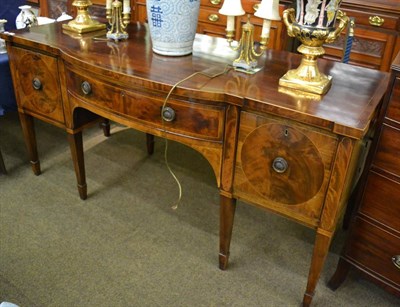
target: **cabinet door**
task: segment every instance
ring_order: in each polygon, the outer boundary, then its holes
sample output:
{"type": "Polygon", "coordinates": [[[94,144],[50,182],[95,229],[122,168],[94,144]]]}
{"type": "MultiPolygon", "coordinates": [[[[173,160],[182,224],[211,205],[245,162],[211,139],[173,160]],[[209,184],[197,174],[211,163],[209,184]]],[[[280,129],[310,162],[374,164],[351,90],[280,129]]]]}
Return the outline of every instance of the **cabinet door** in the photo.
{"type": "Polygon", "coordinates": [[[314,128],[247,112],[241,112],[238,146],[237,151],[234,184],[234,196],[289,217],[311,226],[316,226],[319,220],[331,172],[333,160],[338,143],[337,137],[314,128]]]}
{"type": "Polygon", "coordinates": [[[9,53],[15,91],[17,98],[18,108],[26,112],[37,115],[40,118],[45,118],[53,122],[64,123],[64,116],[59,79],[58,62],[57,58],[37,52],[15,47],[12,47],[12,52],[9,53]]]}

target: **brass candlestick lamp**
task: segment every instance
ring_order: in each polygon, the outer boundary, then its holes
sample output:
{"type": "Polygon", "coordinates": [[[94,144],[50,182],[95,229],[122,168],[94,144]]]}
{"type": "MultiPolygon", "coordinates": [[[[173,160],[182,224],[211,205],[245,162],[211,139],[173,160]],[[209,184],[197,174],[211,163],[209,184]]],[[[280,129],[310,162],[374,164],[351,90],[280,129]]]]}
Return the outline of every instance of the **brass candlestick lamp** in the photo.
{"type": "Polygon", "coordinates": [[[290,70],[278,81],[280,85],[313,93],[320,94],[324,94],[330,89],[332,77],[324,74],[319,71],[317,64],[317,58],[325,53],[322,44],[333,42],[347,26],[349,19],[345,14],[338,10],[341,0],[326,0],[320,1],[304,0],[297,4],[297,12],[295,17],[295,10],[291,8],[284,11],[283,18],[289,36],[295,37],[301,41],[302,45],[297,49],[303,56],[300,66],[296,69],[290,70]],[[339,21],[337,28],[334,27],[336,19],[339,21]]]}
{"type": "Polygon", "coordinates": [[[240,40],[236,47],[232,46],[235,29],[235,16],[241,16],[245,14],[240,0],[225,0],[222,7],[219,11],[220,14],[227,16],[227,32],[226,36],[230,47],[234,50],[239,52],[239,57],[232,62],[235,69],[247,73],[252,74],[260,70],[262,68],[257,67],[257,57],[260,57],[264,52],[268,43],[271,24],[272,20],[280,20],[279,11],[279,0],[263,0],[254,15],[263,19],[263,25],[260,42],[260,52],[257,52],[254,46],[254,26],[250,22],[250,16],[249,16],[246,24],[242,26],[242,31],[240,40]]]}
{"type": "Polygon", "coordinates": [[[75,19],[71,21],[67,24],[63,24],[63,29],[79,33],[85,33],[105,29],[106,25],[92,19],[88,12],[88,7],[92,5],[91,0],[75,0],[72,5],[77,7],[77,15],[75,19]]]}
{"type": "Polygon", "coordinates": [[[107,0],[106,5],[106,16],[109,23],[111,27],[109,31],[108,31],[106,35],[108,39],[111,39],[116,41],[123,40],[128,38],[128,33],[125,31],[130,21],[130,14],[131,10],[130,5],[130,0],[123,0],[123,4],[120,0],[107,0]]]}

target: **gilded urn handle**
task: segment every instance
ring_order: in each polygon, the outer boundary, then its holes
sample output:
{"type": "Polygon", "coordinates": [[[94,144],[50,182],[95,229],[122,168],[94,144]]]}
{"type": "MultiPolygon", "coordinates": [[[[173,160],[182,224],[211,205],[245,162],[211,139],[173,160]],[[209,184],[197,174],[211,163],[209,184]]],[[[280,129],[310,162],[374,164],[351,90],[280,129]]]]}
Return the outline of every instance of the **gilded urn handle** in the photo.
{"type": "Polygon", "coordinates": [[[295,35],[293,31],[293,24],[296,20],[295,15],[295,10],[294,8],[290,8],[283,11],[283,21],[287,28],[287,32],[290,37],[295,37],[295,35]]]}
{"type": "Polygon", "coordinates": [[[331,43],[335,41],[336,39],[340,34],[347,26],[349,22],[349,17],[344,13],[340,10],[338,10],[337,13],[336,19],[340,22],[335,30],[335,31],[329,33],[329,34],[326,40],[324,41],[327,43],[331,43]]]}

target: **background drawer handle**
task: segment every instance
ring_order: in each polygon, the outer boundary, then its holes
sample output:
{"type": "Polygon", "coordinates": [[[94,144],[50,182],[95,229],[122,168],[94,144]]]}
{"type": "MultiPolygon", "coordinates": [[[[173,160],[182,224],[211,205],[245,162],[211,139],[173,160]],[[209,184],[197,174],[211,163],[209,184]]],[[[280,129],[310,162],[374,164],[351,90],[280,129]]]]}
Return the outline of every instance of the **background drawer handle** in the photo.
{"type": "Polygon", "coordinates": [[[384,21],[385,21],[384,18],[377,16],[370,16],[369,19],[369,23],[374,26],[378,26],[378,27],[383,25],[384,21]]]}
{"type": "Polygon", "coordinates": [[[400,255],[396,255],[392,257],[392,261],[395,266],[399,269],[400,269],[400,255]]]}
{"type": "Polygon", "coordinates": [[[174,120],[176,115],[175,111],[170,107],[164,107],[162,110],[162,114],[161,114],[164,121],[170,122],[174,120]]]}
{"type": "Polygon", "coordinates": [[[41,81],[37,78],[33,78],[32,83],[33,88],[36,90],[40,90],[42,89],[42,85],[41,81]]]}
{"type": "Polygon", "coordinates": [[[219,20],[219,16],[216,14],[211,14],[208,16],[208,20],[213,22],[217,22],[219,20]]]}
{"type": "Polygon", "coordinates": [[[283,173],[287,170],[288,166],[288,165],[287,161],[283,158],[282,157],[278,157],[274,159],[272,165],[273,170],[277,172],[278,173],[283,173]]]}
{"type": "Polygon", "coordinates": [[[221,2],[221,0],[210,0],[210,2],[214,5],[219,5],[221,2]]]}
{"type": "Polygon", "coordinates": [[[92,91],[92,89],[90,83],[87,81],[83,81],[81,84],[81,88],[82,92],[86,95],[90,94],[92,91]]]}

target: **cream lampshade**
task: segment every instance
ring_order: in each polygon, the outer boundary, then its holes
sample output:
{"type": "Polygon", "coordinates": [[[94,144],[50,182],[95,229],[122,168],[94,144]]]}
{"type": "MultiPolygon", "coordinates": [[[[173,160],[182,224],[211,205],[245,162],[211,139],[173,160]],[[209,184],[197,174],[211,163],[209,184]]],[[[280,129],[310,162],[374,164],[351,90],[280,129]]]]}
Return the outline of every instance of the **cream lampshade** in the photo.
{"type": "Polygon", "coordinates": [[[225,0],[223,4],[223,5],[219,11],[220,14],[228,16],[227,19],[227,31],[230,32],[234,31],[235,26],[234,25],[234,16],[240,16],[245,14],[245,12],[242,7],[241,2],[241,0],[225,0]]]}
{"type": "Polygon", "coordinates": [[[279,13],[279,0],[263,0],[254,15],[263,19],[272,20],[279,20],[281,19],[279,13]]]}

